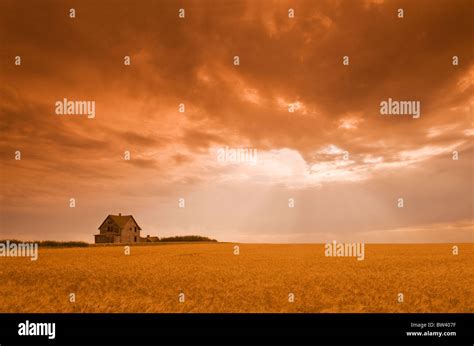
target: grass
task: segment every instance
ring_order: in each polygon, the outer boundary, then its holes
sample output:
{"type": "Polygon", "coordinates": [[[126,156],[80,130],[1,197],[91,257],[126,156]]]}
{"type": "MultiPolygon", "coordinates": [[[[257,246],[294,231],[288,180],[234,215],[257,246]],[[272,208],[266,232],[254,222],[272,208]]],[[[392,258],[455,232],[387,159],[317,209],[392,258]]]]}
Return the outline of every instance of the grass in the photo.
{"type": "Polygon", "coordinates": [[[159,239],[159,242],[217,242],[217,240],[206,237],[194,235],[189,235],[191,236],[182,236],[164,237],[159,239]]]}
{"type": "Polygon", "coordinates": [[[174,244],[170,243],[165,246],[131,246],[131,254],[127,257],[122,246],[93,246],[85,248],[40,248],[38,261],[17,257],[0,257],[0,312],[470,312],[474,312],[474,244],[459,244],[460,254],[452,256],[450,244],[398,245],[366,245],[364,262],[352,258],[324,257],[324,246],[319,244],[270,245],[266,244],[240,244],[240,256],[233,255],[233,243],[214,243],[174,244]],[[76,303],[69,303],[69,293],[76,293],[76,303]],[[185,303],[180,303],[177,296],[181,293],[185,293],[185,303]],[[295,303],[288,302],[289,293],[295,293],[295,303]],[[398,293],[404,293],[404,303],[397,302],[398,293]]]}

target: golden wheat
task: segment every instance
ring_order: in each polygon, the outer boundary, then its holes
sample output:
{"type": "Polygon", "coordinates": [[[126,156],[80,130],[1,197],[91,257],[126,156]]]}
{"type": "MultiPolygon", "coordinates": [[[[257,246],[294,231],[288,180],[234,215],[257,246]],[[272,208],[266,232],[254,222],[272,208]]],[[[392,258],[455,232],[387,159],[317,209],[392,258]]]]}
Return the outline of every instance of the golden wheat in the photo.
{"type": "Polygon", "coordinates": [[[365,259],[324,257],[324,245],[285,245],[240,244],[240,255],[233,255],[233,244],[217,243],[213,244],[176,244],[149,246],[132,246],[130,255],[126,256],[122,246],[109,246],[84,248],[40,249],[38,261],[32,261],[28,258],[0,258],[0,312],[7,312],[474,312],[474,285],[472,279],[474,272],[474,244],[461,244],[459,256],[452,255],[450,244],[422,245],[365,245],[365,259]],[[180,303],[177,296],[181,293],[185,293],[185,301],[180,303]],[[404,293],[404,300],[401,304],[397,299],[399,293],[404,293]],[[76,302],[70,303],[70,293],[76,294],[76,302]],[[296,296],[293,303],[288,300],[290,292],[296,296]]]}

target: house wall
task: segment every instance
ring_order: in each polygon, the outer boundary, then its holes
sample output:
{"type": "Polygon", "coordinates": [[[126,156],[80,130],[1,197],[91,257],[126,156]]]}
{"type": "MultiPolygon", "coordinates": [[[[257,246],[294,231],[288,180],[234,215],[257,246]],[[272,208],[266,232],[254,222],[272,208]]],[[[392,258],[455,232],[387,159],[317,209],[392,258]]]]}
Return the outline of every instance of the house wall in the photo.
{"type": "Polygon", "coordinates": [[[140,231],[137,229],[139,228],[137,224],[132,220],[134,219],[130,219],[121,230],[121,242],[124,243],[136,243],[140,242],[140,231]]]}
{"type": "Polygon", "coordinates": [[[96,244],[103,243],[119,243],[120,241],[120,237],[115,235],[113,235],[97,234],[99,235],[95,235],[95,242],[96,244]]]}

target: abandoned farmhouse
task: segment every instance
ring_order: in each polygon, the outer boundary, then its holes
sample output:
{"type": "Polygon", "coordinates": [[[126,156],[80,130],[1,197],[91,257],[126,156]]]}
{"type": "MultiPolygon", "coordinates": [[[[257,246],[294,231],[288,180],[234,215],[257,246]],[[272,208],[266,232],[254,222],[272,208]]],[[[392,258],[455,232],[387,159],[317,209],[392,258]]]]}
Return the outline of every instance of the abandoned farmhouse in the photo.
{"type": "Polygon", "coordinates": [[[120,213],[117,215],[108,215],[99,227],[99,234],[94,235],[96,244],[122,244],[145,243],[170,242],[217,242],[217,240],[195,235],[179,236],[160,238],[157,236],[151,236],[141,237],[140,233],[142,230],[132,215],[123,215],[120,213]]]}
{"type": "Polygon", "coordinates": [[[108,215],[99,227],[99,234],[95,234],[95,243],[130,243],[149,242],[148,238],[141,238],[140,233],[141,229],[132,215],[123,215],[120,213],[117,215],[108,215]]]}

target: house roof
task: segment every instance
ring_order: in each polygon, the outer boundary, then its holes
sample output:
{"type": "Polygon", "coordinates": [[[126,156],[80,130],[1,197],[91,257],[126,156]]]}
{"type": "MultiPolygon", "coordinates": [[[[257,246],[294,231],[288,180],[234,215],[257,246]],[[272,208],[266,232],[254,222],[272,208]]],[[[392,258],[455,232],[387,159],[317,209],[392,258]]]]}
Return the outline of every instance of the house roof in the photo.
{"type": "Polygon", "coordinates": [[[138,227],[139,230],[141,230],[141,228],[133,217],[132,215],[108,215],[99,227],[98,229],[100,229],[102,226],[109,218],[113,220],[114,223],[120,227],[124,227],[127,222],[131,219],[133,220],[138,227]]]}

